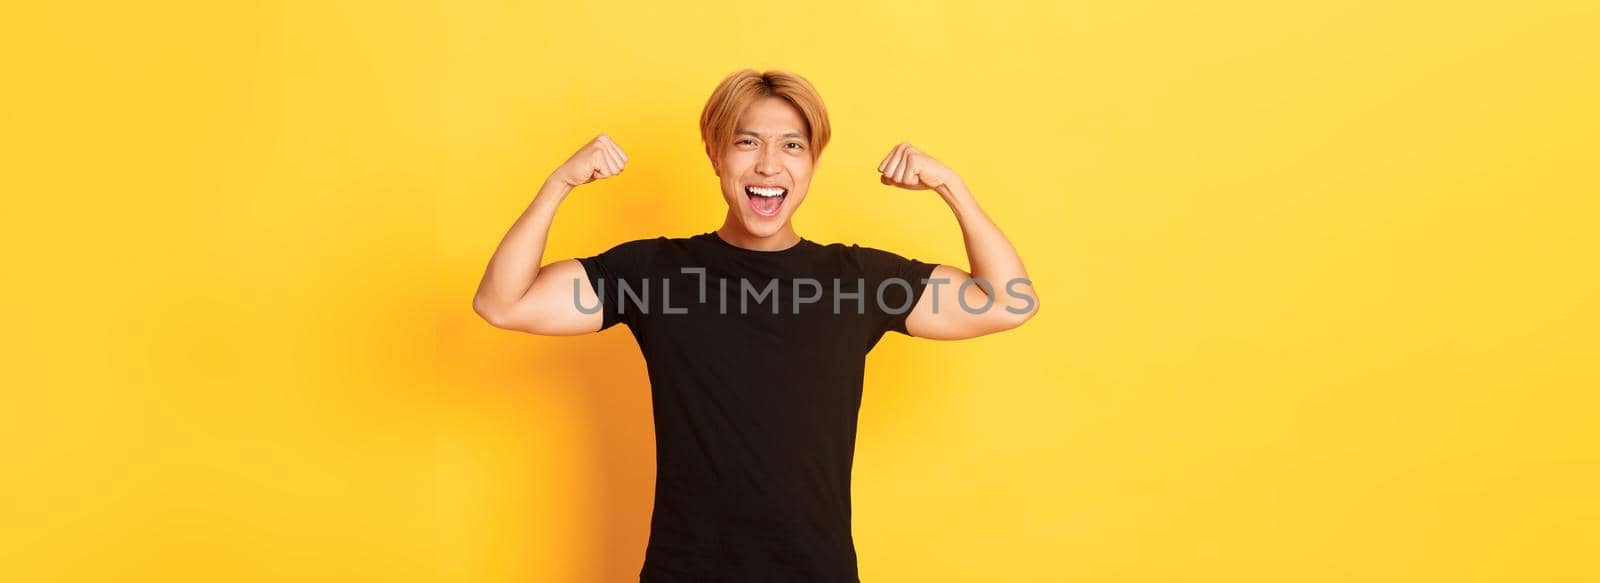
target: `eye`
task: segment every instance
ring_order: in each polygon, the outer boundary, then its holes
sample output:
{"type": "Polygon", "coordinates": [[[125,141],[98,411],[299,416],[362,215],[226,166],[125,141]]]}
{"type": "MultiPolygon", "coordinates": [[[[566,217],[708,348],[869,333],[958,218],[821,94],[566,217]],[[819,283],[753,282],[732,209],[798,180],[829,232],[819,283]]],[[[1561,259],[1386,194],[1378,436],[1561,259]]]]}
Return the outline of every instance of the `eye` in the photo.
{"type": "Polygon", "coordinates": [[[796,148],[794,149],[799,149],[804,146],[801,143],[797,142],[789,142],[789,143],[785,145],[791,146],[795,146],[796,148]]]}
{"type": "Polygon", "coordinates": [[[753,140],[751,140],[747,138],[743,139],[741,139],[736,142],[736,144],[741,144],[749,143],[754,144],[753,140]]]}

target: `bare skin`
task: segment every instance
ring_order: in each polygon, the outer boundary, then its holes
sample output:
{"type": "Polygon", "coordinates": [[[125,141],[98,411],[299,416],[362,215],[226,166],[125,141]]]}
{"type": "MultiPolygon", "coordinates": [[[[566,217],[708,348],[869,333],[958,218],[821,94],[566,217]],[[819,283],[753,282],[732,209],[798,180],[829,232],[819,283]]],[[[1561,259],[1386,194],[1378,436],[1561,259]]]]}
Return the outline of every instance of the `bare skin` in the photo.
{"type": "MultiPolygon", "coordinates": [[[[945,340],[969,338],[1016,328],[1036,314],[1040,304],[1031,284],[1016,281],[1028,278],[1022,262],[1008,239],[986,215],[957,173],[909,144],[902,143],[894,147],[879,165],[880,183],[910,190],[935,190],[951,208],[961,228],[972,273],[942,263],[933,270],[932,280],[946,280],[922,295],[907,317],[906,328],[915,337],[945,340]],[[960,299],[956,292],[962,283],[978,277],[992,286],[968,285],[960,299]],[[991,306],[976,315],[962,309],[961,300],[968,308],[991,306]]],[[[481,281],[473,303],[475,312],[496,327],[542,335],[575,335],[599,331],[604,319],[601,313],[582,314],[573,301],[575,281],[580,304],[593,307],[598,301],[581,264],[570,258],[539,267],[555,212],[566,196],[581,185],[621,174],[629,158],[605,133],[588,142],[550,176],[498,246],[481,281]]],[[[806,195],[816,164],[800,113],[785,100],[769,98],[754,102],[742,115],[735,134],[713,162],[729,212],[716,235],[735,246],[762,251],[784,250],[800,242],[791,219],[806,195]],[[770,216],[760,211],[746,186],[783,188],[782,202],[770,216]]]]}

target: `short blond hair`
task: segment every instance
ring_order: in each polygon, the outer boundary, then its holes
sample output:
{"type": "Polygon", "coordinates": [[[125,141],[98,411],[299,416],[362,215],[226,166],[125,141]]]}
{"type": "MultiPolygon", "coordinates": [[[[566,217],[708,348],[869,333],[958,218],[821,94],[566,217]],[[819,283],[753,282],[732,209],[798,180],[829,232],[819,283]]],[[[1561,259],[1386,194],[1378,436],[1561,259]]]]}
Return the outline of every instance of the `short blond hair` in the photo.
{"type": "Polygon", "coordinates": [[[831,133],[826,109],[820,95],[806,79],[795,73],[779,70],[761,72],[744,68],[729,75],[721,81],[704,106],[700,121],[701,134],[708,155],[714,163],[719,160],[723,149],[733,137],[740,116],[753,103],[765,97],[777,97],[786,100],[798,110],[805,121],[813,162],[819,157],[830,138],[831,133]]]}

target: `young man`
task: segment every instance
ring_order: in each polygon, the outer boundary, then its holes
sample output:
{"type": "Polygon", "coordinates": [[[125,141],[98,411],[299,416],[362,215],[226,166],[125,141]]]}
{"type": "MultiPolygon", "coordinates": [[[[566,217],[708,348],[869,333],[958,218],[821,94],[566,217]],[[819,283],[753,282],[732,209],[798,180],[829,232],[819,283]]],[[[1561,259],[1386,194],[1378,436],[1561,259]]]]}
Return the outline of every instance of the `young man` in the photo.
{"type": "Polygon", "coordinates": [[[850,481],[865,356],[887,331],[934,339],[963,339],[1015,328],[1037,313],[1039,302],[1013,245],[985,215],[958,174],[906,143],[895,146],[878,166],[883,184],[914,190],[935,190],[954,212],[963,233],[972,273],[859,245],[821,244],[798,236],[790,220],[804,199],[830,130],[823,102],[808,81],[789,72],[741,70],[724,79],[701,113],[701,134],[729,209],[717,230],[683,238],[662,237],[625,242],[597,255],[539,265],[556,207],[573,188],[621,173],[629,157],[604,133],[593,139],[553,173],[495,250],[473,302],[475,311],[495,327],[545,335],[575,335],[627,324],[643,353],[651,382],[658,462],[655,502],[641,582],[859,582],[851,525],[850,481]]]}

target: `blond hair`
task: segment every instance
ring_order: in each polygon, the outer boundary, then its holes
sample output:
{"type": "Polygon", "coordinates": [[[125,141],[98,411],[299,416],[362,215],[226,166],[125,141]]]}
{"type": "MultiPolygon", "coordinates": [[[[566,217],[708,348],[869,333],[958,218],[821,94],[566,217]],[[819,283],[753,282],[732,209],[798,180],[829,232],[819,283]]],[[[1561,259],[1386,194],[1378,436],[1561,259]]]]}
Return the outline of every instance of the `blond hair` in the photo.
{"type": "Polygon", "coordinates": [[[753,103],[768,96],[782,98],[794,106],[805,120],[813,162],[817,159],[828,142],[831,134],[826,109],[820,96],[810,83],[798,74],[780,70],[758,72],[752,69],[744,69],[732,73],[721,81],[704,106],[700,121],[701,134],[709,157],[715,163],[733,136],[740,116],[753,103]]]}

